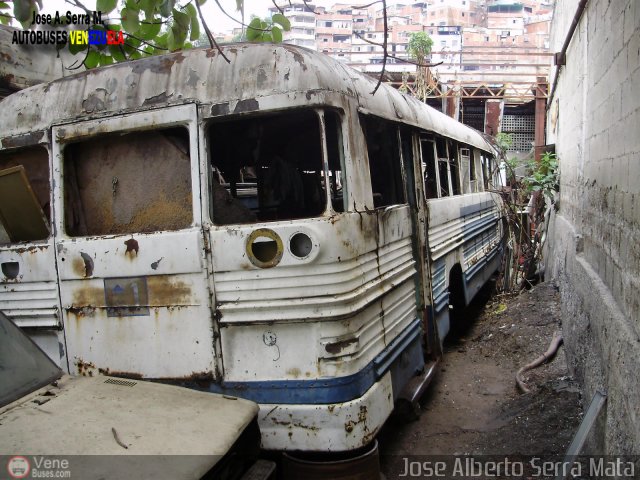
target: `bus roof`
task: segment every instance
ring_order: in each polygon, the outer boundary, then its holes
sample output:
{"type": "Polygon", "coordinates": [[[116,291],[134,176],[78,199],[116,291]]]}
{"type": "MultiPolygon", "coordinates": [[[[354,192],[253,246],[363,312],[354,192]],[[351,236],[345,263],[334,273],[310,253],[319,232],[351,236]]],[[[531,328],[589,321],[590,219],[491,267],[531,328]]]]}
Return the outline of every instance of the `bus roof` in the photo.
{"type": "MultiPolygon", "coordinates": [[[[86,71],[14,93],[0,103],[0,111],[4,112],[0,121],[0,144],[3,149],[38,143],[51,125],[190,102],[211,106],[213,111],[220,105],[223,112],[236,113],[260,110],[260,102],[277,95],[306,98],[310,104],[322,104],[323,95],[338,94],[351,97],[362,111],[436,132],[493,153],[494,149],[481,133],[456,121],[421,102],[383,84],[376,94],[371,95],[377,81],[323,54],[287,44],[241,44],[223,45],[223,52],[232,61],[228,64],[216,49],[195,49],[123,63],[86,71]]],[[[273,102],[266,102],[270,108],[278,108],[273,102]]]]}

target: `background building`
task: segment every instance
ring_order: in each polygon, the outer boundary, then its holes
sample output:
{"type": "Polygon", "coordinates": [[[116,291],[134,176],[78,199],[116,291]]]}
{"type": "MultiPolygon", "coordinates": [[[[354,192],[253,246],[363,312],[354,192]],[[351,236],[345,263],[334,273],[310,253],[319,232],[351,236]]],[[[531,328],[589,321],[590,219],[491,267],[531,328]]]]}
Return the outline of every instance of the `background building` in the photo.
{"type": "MultiPolygon", "coordinates": [[[[501,131],[511,133],[514,140],[508,155],[524,157],[531,151],[536,141],[535,98],[545,100],[551,57],[548,48],[552,6],[549,0],[434,0],[415,2],[397,0],[387,2],[387,40],[389,56],[385,68],[385,80],[398,87],[404,82],[410,90],[415,79],[416,66],[410,62],[407,47],[412,32],[426,31],[434,42],[430,62],[436,65],[430,69],[431,88],[428,104],[477,129],[493,135],[501,131]]],[[[292,31],[285,34],[285,41],[309,47],[313,29],[313,48],[376,77],[383,70],[384,15],[380,4],[357,9],[349,3],[337,3],[328,8],[317,6],[315,15],[301,2],[282,6],[292,23],[292,31]]],[[[544,110],[538,110],[538,148],[543,144],[541,132],[544,128],[544,110]]],[[[274,6],[269,13],[277,13],[274,6]]]]}
{"type": "Polygon", "coordinates": [[[316,50],[316,7],[313,3],[293,2],[283,4],[279,9],[275,6],[268,9],[271,16],[282,10],[291,23],[291,27],[290,31],[284,33],[284,42],[316,50]]]}

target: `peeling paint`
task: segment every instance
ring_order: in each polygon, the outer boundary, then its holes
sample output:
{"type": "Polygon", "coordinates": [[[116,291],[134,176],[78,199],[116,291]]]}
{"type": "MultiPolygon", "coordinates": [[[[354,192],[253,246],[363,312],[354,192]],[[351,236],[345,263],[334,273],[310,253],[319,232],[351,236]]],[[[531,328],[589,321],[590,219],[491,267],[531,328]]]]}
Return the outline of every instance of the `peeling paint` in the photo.
{"type": "Polygon", "coordinates": [[[138,254],[139,250],[139,246],[138,241],[132,238],[127,240],[123,243],[125,244],[127,248],[125,252],[125,255],[130,255],[131,257],[139,255],[138,254]]]}
{"type": "Polygon", "coordinates": [[[235,108],[233,113],[235,114],[253,111],[259,110],[259,102],[255,99],[249,99],[245,100],[242,100],[238,102],[235,108]]]}
{"type": "Polygon", "coordinates": [[[46,131],[35,131],[24,134],[10,137],[6,137],[2,139],[2,144],[3,148],[14,148],[25,147],[39,144],[43,139],[46,139],[46,131]]]}

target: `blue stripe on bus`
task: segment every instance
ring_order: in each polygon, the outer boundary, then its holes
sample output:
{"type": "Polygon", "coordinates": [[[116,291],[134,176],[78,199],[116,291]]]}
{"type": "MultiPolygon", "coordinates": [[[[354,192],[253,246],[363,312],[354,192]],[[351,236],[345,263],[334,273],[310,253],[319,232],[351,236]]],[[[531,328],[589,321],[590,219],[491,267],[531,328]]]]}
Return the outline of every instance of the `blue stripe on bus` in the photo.
{"type": "Polygon", "coordinates": [[[472,266],[473,267],[468,268],[464,275],[467,283],[471,281],[471,279],[490,263],[497,254],[501,252],[502,248],[500,244],[499,244],[489,252],[483,259],[472,266]]]}
{"type": "Polygon", "coordinates": [[[419,319],[415,318],[408,327],[385,348],[379,355],[360,371],[349,376],[312,380],[292,380],[250,381],[244,382],[224,381],[220,384],[212,383],[208,389],[213,392],[236,396],[265,404],[329,404],[346,402],[361,397],[377,381],[385,374],[396,359],[414,342],[419,341],[422,333],[419,319]]]}

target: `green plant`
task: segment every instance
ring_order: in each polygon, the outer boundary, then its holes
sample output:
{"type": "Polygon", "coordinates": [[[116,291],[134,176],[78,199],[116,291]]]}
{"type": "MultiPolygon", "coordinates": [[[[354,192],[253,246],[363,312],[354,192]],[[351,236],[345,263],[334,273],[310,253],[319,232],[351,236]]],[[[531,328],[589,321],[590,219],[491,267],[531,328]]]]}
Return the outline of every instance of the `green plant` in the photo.
{"type": "Polygon", "coordinates": [[[407,48],[409,55],[421,64],[425,63],[427,57],[430,53],[433,45],[433,41],[425,31],[411,33],[407,48]]]}
{"type": "Polygon", "coordinates": [[[513,142],[513,135],[508,133],[500,132],[495,137],[495,141],[502,154],[505,155],[507,150],[512,146],[513,142]]]}
{"type": "Polygon", "coordinates": [[[559,167],[558,159],[554,153],[544,152],[539,161],[532,160],[529,164],[530,174],[523,178],[523,183],[529,192],[541,191],[546,196],[553,197],[554,192],[558,191],[559,174],[558,165],[559,167]]]}
{"type": "Polygon", "coordinates": [[[251,42],[273,42],[278,43],[282,41],[283,35],[282,31],[289,31],[291,27],[289,20],[283,15],[278,13],[269,18],[261,19],[256,16],[253,17],[246,31],[246,39],[251,42]]]}
{"type": "MultiPolygon", "coordinates": [[[[100,12],[100,17],[94,15],[94,7],[85,6],[82,0],[66,0],[71,4],[85,11],[88,19],[86,24],[81,22],[82,30],[105,30],[109,33],[116,33],[121,42],[110,44],[77,43],[66,40],[58,45],[60,49],[64,48],[77,57],[77,61],[70,68],[76,68],[80,63],[89,68],[190,48],[208,43],[213,48],[218,48],[217,43],[206,23],[200,8],[207,0],[95,0],[95,12],[100,12]],[[201,36],[201,26],[205,34],[201,36]]],[[[50,23],[55,27],[68,22],[65,12],[44,9],[43,0],[0,0],[0,24],[20,23],[23,29],[31,28],[34,15],[39,14],[51,17],[50,23]]],[[[264,21],[255,17],[247,27],[245,39],[255,42],[281,42],[282,32],[290,30],[290,22],[283,14],[279,13],[264,21]]],[[[236,0],[236,11],[243,11],[245,0],[236,0]]],[[[217,0],[218,10],[226,14],[217,0]]]]}

